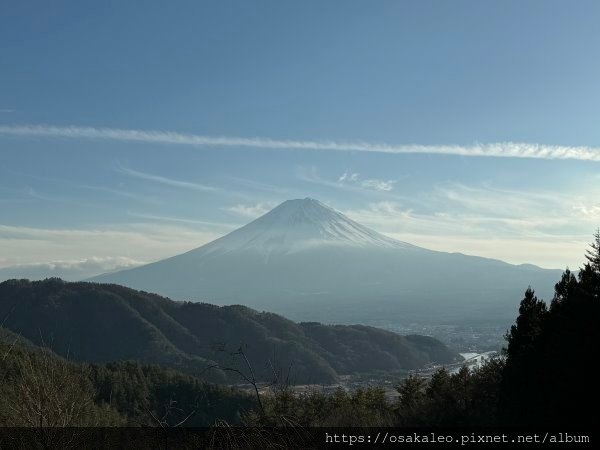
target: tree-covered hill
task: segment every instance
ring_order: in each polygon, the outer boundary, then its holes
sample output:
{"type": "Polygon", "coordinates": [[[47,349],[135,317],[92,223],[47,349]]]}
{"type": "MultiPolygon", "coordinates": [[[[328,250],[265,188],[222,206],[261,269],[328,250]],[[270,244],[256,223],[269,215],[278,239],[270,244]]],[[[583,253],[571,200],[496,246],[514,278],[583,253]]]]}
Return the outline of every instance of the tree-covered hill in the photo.
{"type": "Polygon", "coordinates": [[[77,363],[58,356],[49,349],[28,345],[13,334],[0,327],[0,396],[0,426],[38,427],[109,426],[173,426],[181,423],[187,426],[210,426],[220,419],[232,424],[241,424],[244,414],[256,408],[256,399],[248,394],[236,389],[203,382],[195,377],[162,367],[131,362],[100,364],[77,363]]]}
{"type": "Polygon", "coordinates": [[[321,383],[335,381],[336,375],[377,370],[411,370],[432,362],[449,363],[457,356],[441,343],[431,338],[412,336],[405,337],[386,331],[364,326],[330,326],[313,323],[298,324],[272,313],[260,312],[241,306],[220,307],[202,303],[176,302],[160,296],[119,286],[93,283],[68,283],[56,278],[42,281],[10,280],[0,284],[0,316],[4,321],[4,326],[35,344],[45,344],[59,354],[74,360],[101,363],[119,360],[134,360],[171,367],[214,382],[232,382],[232,372],[222,369],[235,368],[245,369],[246,365],[239,366],[242,353],[247,358],[258,378],[269,379],[276,373],[284,373],[297,383],[321,383]]]}

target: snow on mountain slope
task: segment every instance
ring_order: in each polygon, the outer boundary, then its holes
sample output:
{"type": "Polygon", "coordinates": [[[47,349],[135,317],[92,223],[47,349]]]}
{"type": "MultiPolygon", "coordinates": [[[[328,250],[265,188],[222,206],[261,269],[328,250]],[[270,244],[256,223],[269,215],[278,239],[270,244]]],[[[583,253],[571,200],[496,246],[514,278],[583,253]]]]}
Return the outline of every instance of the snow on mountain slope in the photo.
{"type": "Polygon", "coordinates": [[[393,248],[406,248],[415,246],[386,237],[355,222],[338,212],[315,199],[306,198],[286,201],[269,212],[250,223],[207,245],[204,251],[228,251],[255,250],[265,254],[273,253],[288,254],[319,246],[343,246],[393,248]]]}

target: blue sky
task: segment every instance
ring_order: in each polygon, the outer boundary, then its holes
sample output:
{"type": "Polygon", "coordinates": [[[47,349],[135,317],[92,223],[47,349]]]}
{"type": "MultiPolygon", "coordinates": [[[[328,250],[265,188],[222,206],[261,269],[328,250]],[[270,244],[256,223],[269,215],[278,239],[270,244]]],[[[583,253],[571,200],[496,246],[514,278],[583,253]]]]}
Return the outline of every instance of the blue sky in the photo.
{"type": "Polygon", "coordinates": [[[143,8],[133,2],[20,2],[2,6],[0,31],[0,267],[30,265],[104,270],[159,259],[196,247],[243,224],[285,199],[310,196],[325,202],[378,231],[426,247],[493,257],[516,263],[530,262],[546,267],[579,266],[591,235],[600,223],[600,84],[600,60],[594,57],[600,45],[600,5],[596,2],[508,1],[486,2],[275,2],[146,2],[143,8]]]}

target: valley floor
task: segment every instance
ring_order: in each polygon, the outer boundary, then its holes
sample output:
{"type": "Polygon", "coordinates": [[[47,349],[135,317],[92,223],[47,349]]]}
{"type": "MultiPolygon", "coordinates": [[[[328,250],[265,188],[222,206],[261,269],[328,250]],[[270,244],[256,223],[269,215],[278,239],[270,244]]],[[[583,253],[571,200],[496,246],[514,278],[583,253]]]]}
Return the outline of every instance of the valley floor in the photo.
{"type": "Polygon", "coordinates": [[[416,334],[434,337],[456,351],[465,353],[470,352],[481,353],[489,351],[500,351],[502,347],[506,344],[504,336],[510,325],[488,324],[469,325],[465,324],[447,324],[443,325],[437,324],[418,323],[404,324],[385,322],[381,321],[368,323],[367,325],[373,326],[395,332],[402,335],[416,334]]]}
{"type": "MultiPolygon", "coordinates": [[[[415,375],[428,379],[439,369],[444,368],[451,374],[455,374],[464,366],[474,369],[479,367],[491,358],[500,354],[495,351],[487,351],[485,352],[471,352],[459,353],[465,359],[456,363],[443,365],[431,364],[419,370],[402,372],[344,375],[340,376],[337,383],[329,384],[308,384],[292,385],[288,388],[296,395],[300,396],[313,393],[332,394],[340,389],[346,392],[352,392],[359,389],[378,388],[382,389],[388,402],[393,403],[397,401],[399,396],[396,387],[400,381],[409,375],[415,375]]],[[[237,384],[232,386],[254,395],[254,387],[248,384],[237,384]]],[[[266,384],[258,389],[261,395],[268,395],[274,392],[271,385],[266,384]]]]}

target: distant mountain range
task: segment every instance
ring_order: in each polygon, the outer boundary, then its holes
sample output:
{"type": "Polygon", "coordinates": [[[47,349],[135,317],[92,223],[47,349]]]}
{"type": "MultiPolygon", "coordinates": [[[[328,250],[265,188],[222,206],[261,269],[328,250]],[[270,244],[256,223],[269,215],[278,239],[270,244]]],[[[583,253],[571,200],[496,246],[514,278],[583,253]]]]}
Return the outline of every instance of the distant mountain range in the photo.
{"type": "Polygon", "coordinates": [[[513,265],[498,260],[430,250],[392,239],[357,223],[317,200],[307,198],[287,201],[250,223],[212,242],[183,254],[143,266],[94,277],[92,281],[119,284],[162,294],[178,300],[204,301],[221,305],[239,304],[283,314],[295,320],[314,320],[342,323],[426,322],[435,323],[466,321],[480,321],[510,323],[515,317],[519,302],[526,288],[531,285],[541,297],[549,298],[561,271],[544,269],[531,265],[513,265]]]}
{"type": "Polygon", "coordinates": [[[43,281],[11,280],[0,283],[0,322],[11,332],[3,339],[11,341],[18,335],[25,345],[46,345],[59,354],[77,361],[102,362],[121,360],[132,360],[171,367],[210,381],[229,383],[236,379],[222,368],[247,369],[233,353],[243,350],[259,379],[272,379],[274,372],[278,372],[298,383],[327,383],[335,381],[338,375],[379,371],[404,371],[418,368],[430,363],[450,363],[460,358],[438,340],[424,336],[405,336],[366,326],[329,326],[316,323],[295,323],[273,313],[261,313],[243,306],[220,307],[208,304],[175,302],[170,299],[120,286],[80,282],[72,284],[55,278],[43,281]]]}

